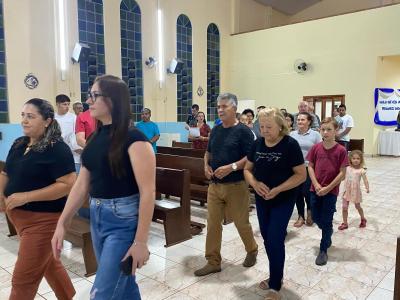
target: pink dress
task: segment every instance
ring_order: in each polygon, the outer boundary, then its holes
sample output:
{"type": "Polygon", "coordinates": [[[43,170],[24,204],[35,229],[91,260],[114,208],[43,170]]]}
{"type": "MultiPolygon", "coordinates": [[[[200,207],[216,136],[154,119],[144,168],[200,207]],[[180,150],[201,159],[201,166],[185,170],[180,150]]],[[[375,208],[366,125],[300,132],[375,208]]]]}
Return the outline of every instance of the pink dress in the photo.
{"type": "Polygon", "coordinates": [[[360,184],[362,175],[366,173],[365,169],[361,168],[357,169],[353,168],[349,165],[346,169],[346,175],[344,184],[345,188],[345,193],[344,191],[343,199],[349,202],[356,203],[361,203],[362,201],[362,197],[361,188],[360,184]]]}

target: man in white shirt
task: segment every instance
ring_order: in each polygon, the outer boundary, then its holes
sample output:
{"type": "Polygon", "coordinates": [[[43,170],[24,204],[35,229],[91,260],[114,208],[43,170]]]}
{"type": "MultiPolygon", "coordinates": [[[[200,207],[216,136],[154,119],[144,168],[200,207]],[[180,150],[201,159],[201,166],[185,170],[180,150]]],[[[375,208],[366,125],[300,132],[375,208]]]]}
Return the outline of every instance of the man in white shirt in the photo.
{"type": "Polygon", "coordinates": [[[338,108],[339,118],[337,118],[339,122],[339,128],[336,135],[336,139],[338,143],[342,145],[348,150],[349,147],[350,137],[349,133],[354,126],[354,122],[352,117],[350,115],[346,114],[346,107],[344,104],[340,104],[338,108]]]}
{"type": "Polygon", "coordinates": [[[78,174],[80,167],[80,156],[82,149],[77,143],[75,135],[75,131],[76,115],[73,113],[69,112],[70,103],[71,101],[67,95],[61,94],[56,96],[56,103],[57,111],[55,114],[55,118],[59,124],[61,128],[62,137],[64,141],[70,148],[73,154],[74,158],[75,166],[78,174]]]}

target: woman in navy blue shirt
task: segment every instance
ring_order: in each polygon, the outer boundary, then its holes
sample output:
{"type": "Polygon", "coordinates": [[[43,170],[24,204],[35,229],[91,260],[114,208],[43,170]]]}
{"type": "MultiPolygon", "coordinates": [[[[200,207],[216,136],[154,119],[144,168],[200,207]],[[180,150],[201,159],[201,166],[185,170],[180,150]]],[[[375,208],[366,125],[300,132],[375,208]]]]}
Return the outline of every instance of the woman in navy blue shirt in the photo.
{"type": "Polygon", "coordinates": [[[289,131],[286,120],[278,108],[270,108],[259,111],[258,118],[262,137],[255,141],[248,155],[244,173],[246,180],[256,191],[256,206],[260,229],[269,261],[270,278],[260,282],[260,288],[267,290],[267,299],[280,299],[279,291],[282,284],[285,256],[285,240],[288,223],[294,208],[297,192],[296,187],[306,180],[306,171],[302,152],[297,141],[288,135],[289,131]]]}

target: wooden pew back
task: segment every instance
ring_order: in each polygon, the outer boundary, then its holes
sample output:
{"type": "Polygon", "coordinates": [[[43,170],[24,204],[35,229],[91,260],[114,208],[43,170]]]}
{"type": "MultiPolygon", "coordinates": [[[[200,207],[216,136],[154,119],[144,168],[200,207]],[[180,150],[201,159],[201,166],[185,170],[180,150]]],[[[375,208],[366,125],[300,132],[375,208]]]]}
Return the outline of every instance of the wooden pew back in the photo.
{"type": "Polygon", "coordinates": [[[359,150],[363,152],[364,152],[364,139],[350,139],[349,146],[349,151],[355,150],[359,150]]]}
{"type": "Polygon", "coordinates": [[[192,143],[190,142],[184,142],[172,141],[172,147],[188,148],[192,148],[192,143]]]}
{"type": "MultiPolygon", "coordinates": [[[[6,213],[6,219],[9,231],[9,232],[8,236],[10,237],[16,235],[17,235],[17,234],[16,230],[14,226],[9,219],[6,213]]],[[[5,162],[4,161],[0,161],[0,171],[4,171],[3,170],[5,166],[5,162]]]]}
{"type": "Polygon", "coordinates": [[[157,153],[167,154],[181,156],[195,157],[199,158],[203,158],[205,154],[205,150],[203,149],[182,148],[180,147],[168,147],[158,146],[157,149],[157,153]]]}
{"type": "MultiPolygon", "coordinates": [[[[187,170],[174,169],[172,168],[156,167],[156,189],[158,193],[165,194],[181,198],[186,198],[190,199],[190,172],[187,170]]],[[[186,203],[182,203],[183,206],[186,203]]]]}
{"type": "Polygon", "coordinates": [[[157,193],[166,194],[170,196],[174,196],[180,198],[180,205],[173,201],[166,199],[156,200],[154,209],[153,220],[162,220],[164,225],[164,230],[166,241],[166,247],[182,242],[191,238],[190,209],[190,172],[187,170],[181,170],[157,167],[156,172],[156,187],[157,193]]]}
{"type": "Polygon", "coordinates": [[[205,176],[204,171],[204,160],[201,158],[182,156],[173,155],[160,153],[156,153],[156,161],[157,167],[169,168],[174,169],[179,169],[181,170],[186,169],[190,171],[190,183],[202,183],[209,182],[205,176]]]}

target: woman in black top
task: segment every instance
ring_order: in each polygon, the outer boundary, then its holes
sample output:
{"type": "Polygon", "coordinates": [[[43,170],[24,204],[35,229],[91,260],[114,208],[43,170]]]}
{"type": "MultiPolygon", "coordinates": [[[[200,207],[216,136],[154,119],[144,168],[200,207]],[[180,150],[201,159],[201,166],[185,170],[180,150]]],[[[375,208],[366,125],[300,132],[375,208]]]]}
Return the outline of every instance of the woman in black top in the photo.
{"type": "Polygon", "coordinates": [[[0,176],[0,211],[5,211],[16,229],[20,238],[18,257],[13,273],[11,294],[9,299],[14,300],[25,299],[29,300],[35,298],[41,280],[45,277],[59,299],[72,299],[75,291],[69,277],[62,264],[53,257],[51,247],[51,239],[66,201],[66,196],[70,190],[76,178],[73,158],[70,148],[62,141],[60,128],[54,117],[54,109],[48,101],[40,99],[31,99],[25,103],[21,114],[24,136],[17,139],[12,146],[9,152],[4,169],[0,176]]]}
{"type": "Polygon", "coordinates": [[[115,76],[105,75],[97,77],[88,96],[91,116],[98,120],[97,128],[90,138],[82,154],[82,166],[77,180],[71,191],[65,208],[60,218],[52,242],[54,255],[58,258],[62,247],[62,241],[67,227],[89,192],[90,198],[90,217],[92,241],[98,264],[96,278],[91,291],[91,299],[101,300],[115,299],[140,299],[140,294],[135,279],[136,268],[142,267],[149,258],[147,243],[149,229],[153,213],[155,194],[155,156],[151,145],[143,134],[135,128],[129,128],[130,120],[130,97],[129,90],[125,82],[115,76]],[[133,260],[131,273],[125,274],[119,269],[121,261],[127,262],[133,260]]]}
{"type": "Polygon", "coordinates": [[[262,137],[255,141],[248,155],[244,173],[246,180],[256,191],[256,204],[260,230],[263,237],[266,251],[269,259],[270,278],[260,282],[260,288],[268,290],[266,299],[280,299],[279,291],[282,284],[285,255],[285,247],[284,243],[288,223],[294,208],[296,197],[296,189],[306,178],[306,171],[302,152],[297,141],[288,135],[289,131],[285,118],[277,107],[259,111],[258,117],[262,137]]]}

